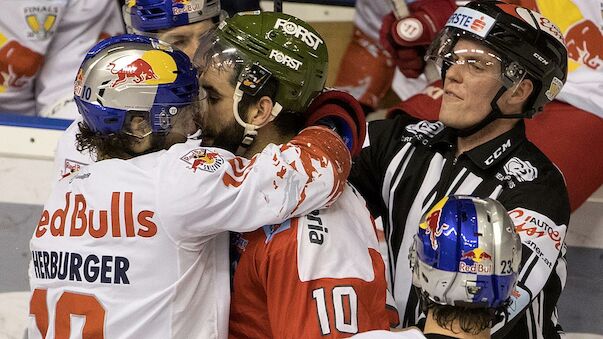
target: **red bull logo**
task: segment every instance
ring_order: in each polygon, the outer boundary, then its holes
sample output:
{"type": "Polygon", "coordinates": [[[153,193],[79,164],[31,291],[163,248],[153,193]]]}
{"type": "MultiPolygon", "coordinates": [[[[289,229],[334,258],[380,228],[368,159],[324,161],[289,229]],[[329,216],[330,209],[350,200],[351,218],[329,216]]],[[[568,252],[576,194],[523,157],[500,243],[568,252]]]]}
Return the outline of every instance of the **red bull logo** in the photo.
{"type": "Polygon", "coordinates": [[[154,71],[149,63],[142,59],[138,58],[132,62],[116,70],[116,64],[112,62],[106,68],[113,74],[117,75],[117,79],[112,82],[111,87],[115,87],[123,83],[130,79],[135,83],[140,83],[144,81],[154,79],[158,79],[158,77],[154,71]]]}
{"type": "Polygon", "coordinates": [[[569,28],[565,37],[565,41],[568,52],[568,57],[597,71],[601,66],[603,59],[603,35],[595,23],[589,20],[584,20],[569,28]]]}
{"type": "Polygon", "coordinates": [[[193,172],[197,172],[197,170],[201,170],[211,172],[215,172],[224,162],[223,158],[217,153],[209,151],[205,149],[196,149],[191,151],[180,159],[184,161],[189,164],[191,164],[189,168],[193,170],[193,172]]]}
{"type": "Polygon", "coordinates": [[[21,88],[33,77],[39,72],[44,62],[44,56],[22,45],[16,41],[12,40],[0,47],[0,92],[10,88],[21,88]]]}
{"type": "Polygon", "coordinates": [[[425,222],[421,223],[420,228],[425,229],[425,234],[429,236],[431,244],[433,250],[437,250],[439,245],[438,246],[437,238],[442,235],[445,230],[449,229],[449,225],[445,223],[440,223],[441,209],[434,210],[435,208],[426,216],[425,222]]]}
{"type": "Polygon", "coordinates": [[[196,172],[197,169],[201,166],[208,166],[214,164],[218,155],[217,153],[207,152],[203,152],[205,153],[201,154],[194,159],[192,166],[193,171],[196,172]]]}
{"type": "Polygon", "coordinates": [[[173,15],[181,15],[179,14],[201,11],[203,10],[203,2],[190,0],[172,0],[172,9],[173,15]]]}
{"type": "Polygon", "coordinates": [[[86,164],[68,159],[65,159],[64,163],[64,167],[62,173],[61,172],[63,178],[64,177],[71,175],[73,173],[77,172],[84,166],[86,166],[86,164]]]}
{"type": "Polygon", "coordinates": [[[480,248],[478,248],[462,253],[461,258],[459,265],[459,271],[467,273],[492,273],[492,256],[488,253],[480,248]]]}

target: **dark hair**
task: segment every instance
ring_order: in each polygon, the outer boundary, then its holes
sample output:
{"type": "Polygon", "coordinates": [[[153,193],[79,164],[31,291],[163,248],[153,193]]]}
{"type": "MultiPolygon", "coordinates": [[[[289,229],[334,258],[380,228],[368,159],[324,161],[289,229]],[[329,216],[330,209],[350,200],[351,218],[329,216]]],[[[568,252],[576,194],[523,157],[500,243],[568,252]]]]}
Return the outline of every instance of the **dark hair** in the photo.
{"type": "Polygon", "coordinates": [[[462,331],[475,335],[490,328],[495,317],[495,313],[493,309],[471,307],[444,305],[437,304],[427,300],[427,308],[431,313],[433,318],[439,326],[454,332],[453,326],[456,322],[462,331]]]}
{"type": "Polygon", "coordinates": [[[76,149],[80,152],[87,151],[92,154],[96,154],[98,159],[111,158],[122,158],[125,149],[129,149],[132,137],[122,133],[117,133],[106,135],[92,131],[88,125],[83,121],[78,123],[79,129],[79,133],[76,134],[76,149]]]}
{"type": "MultiPolygon", "coordinates": [[[[126,159],[139,155],[156,151],[162,148],[165,139],[163,135],[152,135],[152,147],[140,154],[137,154],[132,151],[133,146],[141,140],[124,132],[108,134],[104,134],[92,131],[85,121],[78,122],[79,131],[76,135],[76,149],[80,152],[87,151],[92,154],[96,154],[98,160],[113,158],[126,159]]],[[[138,111],[127,111],[125,119],[124,126],[129,125],[134,117],[141,116],[148,116],[148,112],[138,111]]]]}

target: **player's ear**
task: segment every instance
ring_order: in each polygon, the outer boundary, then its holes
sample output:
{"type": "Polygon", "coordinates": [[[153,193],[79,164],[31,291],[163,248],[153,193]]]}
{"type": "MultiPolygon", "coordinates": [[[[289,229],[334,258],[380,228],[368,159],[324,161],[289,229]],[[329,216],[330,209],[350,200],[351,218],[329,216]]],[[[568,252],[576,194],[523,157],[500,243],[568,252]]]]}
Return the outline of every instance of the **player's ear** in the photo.
{"type": "Polygon", "coordinates": [[[258,126],[263,126],[273,118],[271,114],[274,104],[271,98],[267,96],[262,96],[256,103],[253,107],[251,112],[249,116],[251,124],[258,126]]]}
{"type": "Polygon", "coordinates": [[[143,117],[139,116],[135,116],[130,120],[128,128],[129,134],[135,137],[139,138],[143,138],[148,135],[152,130],[148,120],[143,117]]]}
{"type": "Polygon", "coordinates": [[[523,105],[528,99],[534,90],[534,86],[532,81],[528,79],[523,79],[519,84],[515,86],[510,97],[508,99],[509,104],[518,104],[523,105]]]}

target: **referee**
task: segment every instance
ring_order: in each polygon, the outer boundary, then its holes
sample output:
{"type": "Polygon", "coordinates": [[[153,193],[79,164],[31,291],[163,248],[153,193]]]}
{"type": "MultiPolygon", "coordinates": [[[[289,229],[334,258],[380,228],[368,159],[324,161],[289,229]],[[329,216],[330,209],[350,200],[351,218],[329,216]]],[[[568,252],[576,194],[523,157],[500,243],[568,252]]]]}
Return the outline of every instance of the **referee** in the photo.
{"type": "MultiPolygon", "coordinates": [[[[441,66],[444,83],[444,93],[438,122],[420,121],[398,111],[395,119],[372,122],[368,127],[368,138],[362,153],[355,161],[350,180],[365,197],[373,214],[382,218],[388,245],[389,279],[402,326],[420,325],[424,318],[412,285],[408,256],[421,216],[446,195],[462,194],[493,198],[501,202],[509,212],[523,243],[522,267],[512,299],[503,320],[492,327],[493,337],[524,338],[558,338],[562,330],[557,321],[556,304],[566,281],[565,238],[570,212],[567,191],[562,174],[550,160],[526,138],[523,119],[532,117],[558,94],[567,77],[567,52],[558,29],[540,14],[518,6],[492,1],[479,1],[458,8],[427,52],[427,56],[441,66]]],[[[491,253],[470,251],[461,255],[472,263],[466,269],[476,268],[493,258],[491,253]]],[[[504,273],[509,267],[507,262],[492,262],[496,272],[504,273]]],[[[431,230],[435,236],[446,231],[443,227],[431,230]]]]}

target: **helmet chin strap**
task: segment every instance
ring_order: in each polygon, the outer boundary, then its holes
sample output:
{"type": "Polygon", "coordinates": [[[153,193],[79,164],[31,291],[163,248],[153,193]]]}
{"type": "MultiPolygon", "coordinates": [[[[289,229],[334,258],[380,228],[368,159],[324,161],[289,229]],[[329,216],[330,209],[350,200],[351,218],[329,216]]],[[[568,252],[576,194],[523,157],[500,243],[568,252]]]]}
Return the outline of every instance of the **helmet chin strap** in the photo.
{"type": "Polygon", "coordinates": [[[523,113],[513,114],[504,115],[501,111],[497,103],[498,99],[502,96],[507,89],[506,87],[502,86],[497,93],[490,103],[491,109],[490,113],[482,120],[476,124],[472,126],[462,129],[457,129],[453,128],[457,136],[462,137],[466,137],[470,136],[474,134],[485,127],[489,124],[497,119],[509,119],[524,118],[527,116],[523,113]]]}
{"type": "Polygon", "coordinates": [[[278,102],[274,102],[274,104],[269,118],[261,125],[255,125],[247,123],[241,119],[238,109],[238,105],[242,99],[244,93],[240,88],[241,82],[239,81],[235,87],[235,91],[233,95],[233,112],[235,119],[240,125],[244,127],[244,136],[235,154],[238,156],[242,156],[251,145],[254,141],[257,135],[257,130],[275,119],[282,110],[282,106],[278,102]]]}

